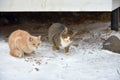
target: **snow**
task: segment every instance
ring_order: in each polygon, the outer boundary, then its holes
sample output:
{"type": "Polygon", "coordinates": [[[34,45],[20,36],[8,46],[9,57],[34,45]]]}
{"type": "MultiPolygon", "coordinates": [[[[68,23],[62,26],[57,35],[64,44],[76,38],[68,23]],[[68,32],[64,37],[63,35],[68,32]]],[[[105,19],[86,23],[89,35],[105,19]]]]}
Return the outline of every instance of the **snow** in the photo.
{"type": "MultiPolygon", "coordinates": [[[[90,33],[87,33],[79,35],[76,36],[76,39],[71,46],[69,55],[65,55],[64,50],[57,51],[59,52],[52,51],[50,44],[47,42],[43,42],[40,47],[33,56],[27,56],[24,58],[16,58],[9,55],[9,51],[8,42],[3,39],[5,38],[1,37],[0,38],[0,52],[1,50],[0,57],[0,80],[120,80],[120,54],[115,53],[107,50],[103,50],[102,48],[102,44],[104,41],[105,38],[106,40],[109,36],[113,35],[120,36],[119,32],[112,31],[108,29],[107,28],[108,24],[102,24],[103,27],[97,28],[93,30],[90,30],[90,33]]],[[[96,25],[100,24],[102,23],[98,23],[96,25]]]]}

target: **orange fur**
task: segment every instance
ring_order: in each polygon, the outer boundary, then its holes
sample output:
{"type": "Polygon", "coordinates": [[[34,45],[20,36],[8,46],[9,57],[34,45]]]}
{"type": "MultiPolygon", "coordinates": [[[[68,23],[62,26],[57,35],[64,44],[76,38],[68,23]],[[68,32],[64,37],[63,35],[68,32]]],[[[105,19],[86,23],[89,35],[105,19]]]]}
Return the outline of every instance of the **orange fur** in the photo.
{"type": "Polygon", "coordinates": [[[28,54],[30,54],[34,52],[39,46],[41,42],[41,36],[36,37],[31,35],[27,32],[23,30],[17,30],[13,32],[9,37],[8,42],[10,50],[10,54],[15,57],[23,57],[25,53],[28,54]]]}

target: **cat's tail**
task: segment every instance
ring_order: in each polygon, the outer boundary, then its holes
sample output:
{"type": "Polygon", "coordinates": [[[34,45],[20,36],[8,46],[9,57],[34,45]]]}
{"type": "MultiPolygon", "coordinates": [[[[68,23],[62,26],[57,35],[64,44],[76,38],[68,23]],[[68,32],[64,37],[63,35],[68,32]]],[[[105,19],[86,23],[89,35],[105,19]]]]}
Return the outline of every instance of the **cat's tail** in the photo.
{"type": "Polygon", "coordinates": [[[71,37],[71,39],[72,41],[77,33],[77,31],[74,31],[71,37]]]}

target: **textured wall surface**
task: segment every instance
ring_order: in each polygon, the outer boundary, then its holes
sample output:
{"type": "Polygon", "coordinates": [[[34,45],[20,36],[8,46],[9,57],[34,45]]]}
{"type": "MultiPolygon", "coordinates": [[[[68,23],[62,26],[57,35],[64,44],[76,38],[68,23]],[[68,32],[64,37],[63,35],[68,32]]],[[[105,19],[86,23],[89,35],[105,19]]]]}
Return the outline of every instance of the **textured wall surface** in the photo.
{"type": "Polygon", "coordinates": [[[0,11],[111,11],[120,5],[120,0],[0,0],[0,11]]]}
{"type": "Polygon", "coordinates": [[[120,7],[120,0],[112,0],[112,10],[116,9],[116,8],[120,7]]]}

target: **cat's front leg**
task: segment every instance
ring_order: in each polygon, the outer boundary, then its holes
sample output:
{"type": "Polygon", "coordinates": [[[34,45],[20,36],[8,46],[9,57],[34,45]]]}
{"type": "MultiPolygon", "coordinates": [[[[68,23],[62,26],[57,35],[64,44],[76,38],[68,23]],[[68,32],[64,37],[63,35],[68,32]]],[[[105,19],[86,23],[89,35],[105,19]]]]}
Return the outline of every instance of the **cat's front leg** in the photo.
{"type": "Polygon", "coordinates": [[[52,46],[52,48],[55,52],[55,50],[59,50],[60,48],[56,46],[52,46]]]}
{"type": "Polygon", "coordinates": [[[69,54],[69,46],[65,47],[65,52],[68,56],[69,54]]]}

